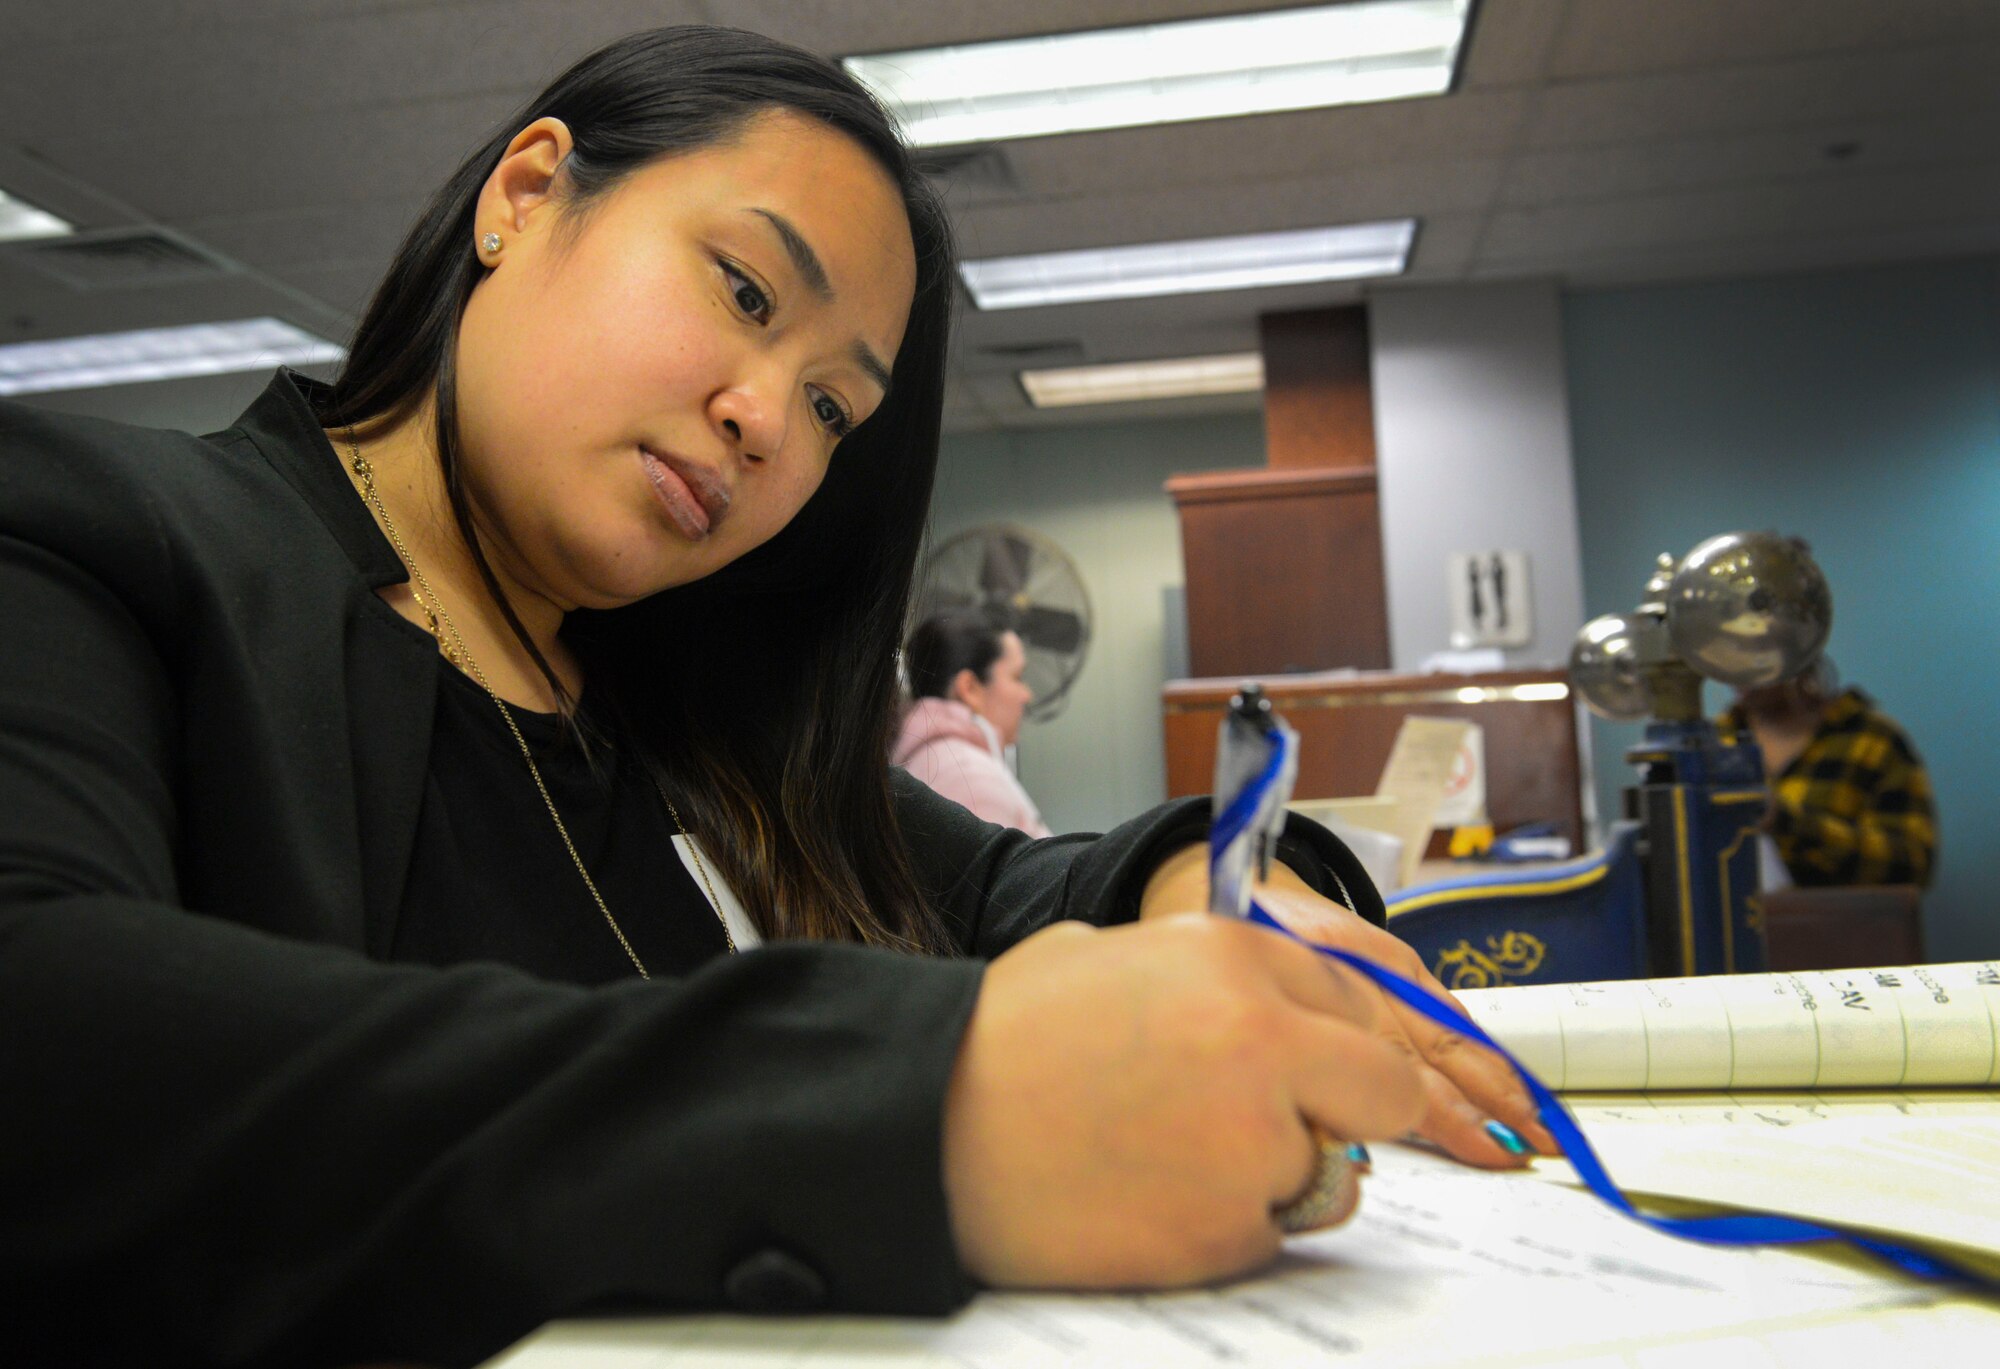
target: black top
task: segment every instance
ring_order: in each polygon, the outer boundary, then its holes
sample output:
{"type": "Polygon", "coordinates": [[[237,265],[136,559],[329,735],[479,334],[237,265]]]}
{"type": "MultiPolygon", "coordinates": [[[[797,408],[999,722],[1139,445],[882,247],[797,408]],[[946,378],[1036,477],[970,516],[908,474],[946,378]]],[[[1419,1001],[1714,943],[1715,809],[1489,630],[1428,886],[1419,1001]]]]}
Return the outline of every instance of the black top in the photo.
{"type": "MultiPolygon", "coordinates": [[[[441,966],[476,960],[498,961],[549,979],[600,986],[637,973],[575,868],[521,754],[520,746],[487,691],[440,657],[436,717],[405,902],[388,958],[441,966]]],[[[610,912],[651,975],[686,975],[728,949],[719,916],[676,853],[672,839],[678,829],[641,765],[622,762],[617,745],[598,745],[588,757],[568,736],[559,717],[508,705],[574,844],[610,912]]]]}
{"type": "MultiPolygon", "coordinates": [[[[0,1193],[0,1352],[17,1363],[289,1365],[479,1361],[547,1319],[608,1301],[672,1309],[946,1312],[972,1291],[954,1252],[940,1171],[942,1102],[987,957],[1056,918],[1130,919],[1150,871],[1206,827],[1206,801],[1168,803],[1111,831],[1041,840],[985,824],[897,771],[894,812],[919,881],[965,959],[919,958],[849,945],[791,942],[711,959],[688,974],[579,987],[518,942],[529,970],[464,958],[469,908],[431,835],[433,811],[459,833],[481,824],[479,792],[433,774],[455,744],[436,646],[376,595],[406,575],[323,437],[303,379],[282,372],[233,429],[201,439],[0,404],[0,1193]],[[428,941],[451,965],[395,963],[406,936],[428,941]]],[[[1382,907],[1353,856],[1323,829],[1296,825],[1286,860],[1323,891],[1336,871],[1378,923],[1382,907]]],[[[594,930],[571,903],[546,925],[594,930]]],[[[516,782],[492,817],[519,816],[516,782]]]]}

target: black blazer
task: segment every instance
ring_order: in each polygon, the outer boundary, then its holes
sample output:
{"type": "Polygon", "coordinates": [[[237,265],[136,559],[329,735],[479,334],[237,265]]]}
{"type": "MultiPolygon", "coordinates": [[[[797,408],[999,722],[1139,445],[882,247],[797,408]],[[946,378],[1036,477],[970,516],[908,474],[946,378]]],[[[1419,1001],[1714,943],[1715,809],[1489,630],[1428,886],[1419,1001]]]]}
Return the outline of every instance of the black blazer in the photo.
{"type": "MultiPolygon", "coordinates": [[[[1167,852],[1203,835],[1206,801],[1171,803],[1107,834],[1041,841],[983,823],[898,773],[897,808],[920,874],[968,958],[924,959],[846,945],[787,943],[720,960],[691,977],[582,990],[485,963],[439,969],[387,963],[429,749],[437,666],[432,647],[373,592],[406,576],[322,437],[301,378],[282,372],[233,429],[201,439],[0,405],[0,1106],[0,1356],[34,1345],[60,1363],[334,1363],[389,1356],[447,1364],[480,1359],[546,1319],[588,1305],[940,1313],[972,1291],[953,1254],[940,1174],[941,1100],[983,961],[1052,919],[1129,919],[1146,876],[1167,852]]],[[[1337,840],[1309,824],[1288,835],[1287,860],[1324,889],[1336,874],[1382,918],[1365,874],[1337,840]]]]}

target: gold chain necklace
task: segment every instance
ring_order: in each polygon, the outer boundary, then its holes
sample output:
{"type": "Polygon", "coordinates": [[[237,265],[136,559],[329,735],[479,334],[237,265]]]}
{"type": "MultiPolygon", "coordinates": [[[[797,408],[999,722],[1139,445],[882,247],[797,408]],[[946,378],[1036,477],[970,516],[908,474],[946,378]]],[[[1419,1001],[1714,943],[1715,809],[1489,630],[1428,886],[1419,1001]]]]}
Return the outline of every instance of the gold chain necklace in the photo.
{"type": "MultiPolygon", "coordinates": [[[[412,577],[413,590],[426,617],[429,630],[448,663],[465,668],[492,699],[516,741],[533,781],[572,861],[589,894],[641,978],[647,979],[651,976],[603,898],[567,830],[513,714],[486,677],[439,597],[407,550],[375,486],[371,464],[362,455],[351,423],[346,430],[352,465],[364,495],[412,577]]],[[[720,922],[730,954],[738,950],[700,853],[670,797],[649,770],[655,788],[687,843],[711,906],[720,922]]]]}

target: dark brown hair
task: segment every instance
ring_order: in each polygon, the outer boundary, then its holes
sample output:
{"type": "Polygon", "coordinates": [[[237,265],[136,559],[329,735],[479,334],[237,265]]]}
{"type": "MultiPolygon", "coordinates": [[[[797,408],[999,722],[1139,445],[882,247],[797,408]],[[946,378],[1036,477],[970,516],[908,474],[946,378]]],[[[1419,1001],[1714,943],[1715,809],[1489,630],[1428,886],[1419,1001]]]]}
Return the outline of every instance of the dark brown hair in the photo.
{"type": "Polygon", "coordinates": [[[552,686],[561,687],[505,600],[482,553],[462,485],[454,368],[460,316],[483,271],[473,251],[476,198],[516,131],[542,116],[563,120],[575,140],[559,184],[566,213],[581,212],[648,163],[727,140],[758,114],[782,109],[821,121],[859,143],[900,187],[918,259],[916,292],[885,402],[839,444],[823,485],[784,531],[715,575],[612,611],[571,613],[562,630],[590,679],[590,715],[640,754],[767,937],[817,937],[938,951],[949,943],[918,888],[894,814],[886,765],[896,694],[894,651],[905,618],[935,475],[952,293],[949,223],[878,104],[834,64],[742,30],[674,26],[630,35],[579,61],[468,157],[422,212],[363,317],[325,418],[371,426],[406,417],[434,396],[436,447],[459,527],[494,596],[552,686]]]}
{"type": "Polygon", "coordinates": [[[963,611],[935,615],[918,624],[911,633],[904,651],[904,666],[912,697],[950,698],[952,684],[961,671],[969,669],[981,683],[989,683],[992,666],[1003,655],[1005,630],[980,613],[963,611]]]}

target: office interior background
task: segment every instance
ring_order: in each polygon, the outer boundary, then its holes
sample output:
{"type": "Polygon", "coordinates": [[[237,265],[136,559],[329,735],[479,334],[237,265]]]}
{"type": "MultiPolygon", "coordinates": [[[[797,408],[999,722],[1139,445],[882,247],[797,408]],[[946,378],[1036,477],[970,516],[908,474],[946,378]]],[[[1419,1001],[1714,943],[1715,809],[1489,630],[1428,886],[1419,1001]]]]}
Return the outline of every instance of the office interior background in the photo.
{"type": "MultiPolygon", "coordinates": [[[[1529,555],[1536,633],[1509,664],[1559,664],[1584,619],[1634,607],[1654,558],[1728,529],[1771,527],[1809,539],[1836,595],[1830,654],[1908,730],[1931,766],[1941,821],[1941,868],[1925,907],[1931,956],[1943,960],[2000,955],[2000,909],[1988,887],[2000,864],[2000,728],[1994,704],[2000,629],[2000,5],[1988,0],[1478,0],[1446,93],[1324,108],[978,142],[929,153],[969,259],[1406,219],[1416,226],[1402,270],[1372,278],[1001,309],[961,302],[933,536],[1003,520],[1048,536],[1076,559],[1094,606],[1094,641],[1064,712],[1022,733],[1020,773],[1055,829],[1100,828],[1163,797],[1160,685],[1186,670],[1182,560],[1168,476],[1263,464],[1261,395],[1250,392],[1037,409],[1017,377],[1028,368],[1256,352],[1259,314],[1363,303],[1369,322],[1392,668],[1409,671],[1450,645],[1444,565],[1455,549],[1514,547],[1529,555]]],[[[619,33],[672,21],[734,23],[837,56],[1292,8],[1266,0],[476,0],[13,0],[0,26],[0,190],[74,231],[0,242],[0,345],[239,319],[276,318],[320,339],[343,341],[424,196],[471,147],[566,63],[619,33]]],[[[225,427],[264,384],[264,371],[22,393],[26,403],[196,432],[225,427]]],[[[1598,812],[1614,814],[1636,726],[1590,721],[1598,812]]]]}

